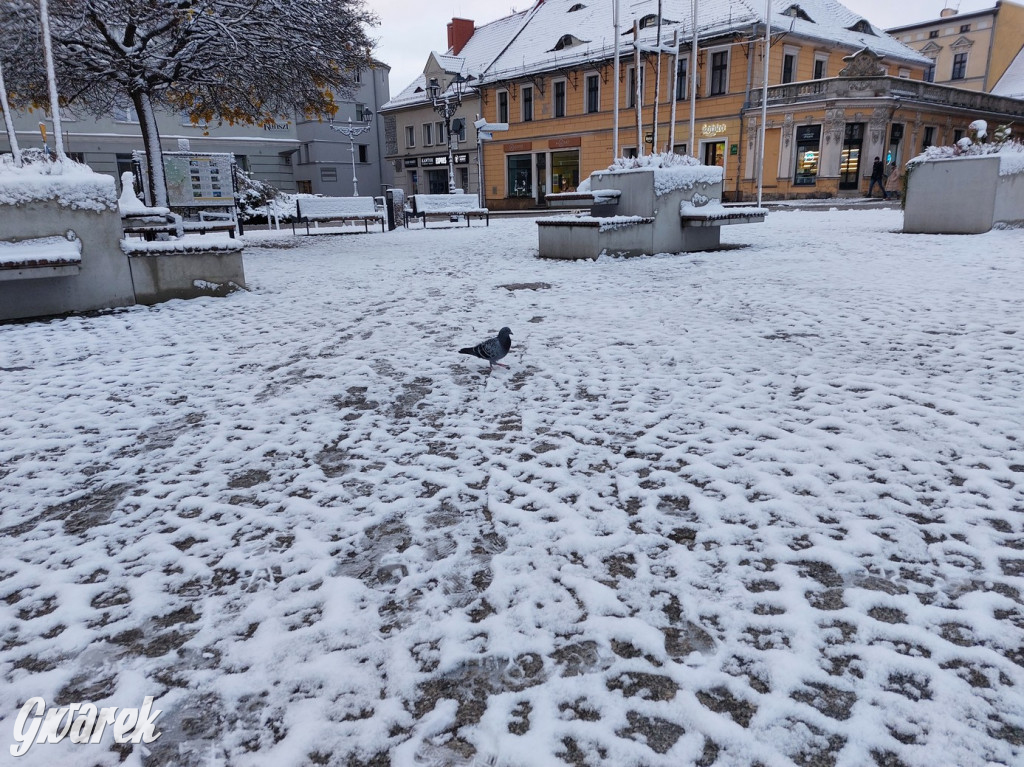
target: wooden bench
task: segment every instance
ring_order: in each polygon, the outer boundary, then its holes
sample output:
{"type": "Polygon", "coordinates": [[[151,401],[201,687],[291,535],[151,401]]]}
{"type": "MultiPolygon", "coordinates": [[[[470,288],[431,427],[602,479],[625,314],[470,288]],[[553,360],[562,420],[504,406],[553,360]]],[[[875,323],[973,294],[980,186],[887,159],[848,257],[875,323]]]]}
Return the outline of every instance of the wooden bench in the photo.
{"type": "Polygon", "coordinates": [[[592,216],[611,216],[615,215],[621,193],[619,190],[601,190],[597,192],[578,192],[554,193],[546,195],[545,199],[550,207],[559,208],[567,208],[575,210],[582,210],[589,207],[592,216]]]}
{"type": "Polygon", "coordinates": [[[199,211],[199,221],[183,221],[183,228],[186,233],[197,233],[201,235],[211,232],[227,232],[231,238],[235,238],[238,227],[238,222],[233,213],[226,212],[199,211]]]}
{"type": "Polygon", "coordinates": [[[367,232],[370,221],[379,221],[384,232],[386,224],[384,212],[377,211],[373,197],[301,197],[296,200],[296,216],[292,223],[293,234],[295,231],[295,223],[300,222],[306,224],[306,235],[310,234],[309,226],[310,222],[336,221],[362,221],[367,232]]]}
{"type": "Polygon", "coordinates": [[[702,206],[696,206],[689,202],[684,202],[680,207],[680,218],[684,227],[709,227],[736,224],[743,224],[763,222],[768,211],[764,208],[736,206],[725,206],[717,202],[711,202],[702,206]]]}
{"type": "Polygon", "coordinates": [[[406,227],[410,218],[419,218],[424,228],[428,217],[445,217],[453,221],[457,221],[459,217],[464,217],[469,227],[471,217],[484,218],[489,227],[489,209],[480,207],[476,196],[463,194],[416,194],[408,197],[409,207],[406,217],[406,227]]]}
{"type": "Polygon", "coordinates": [[[48,277],[69,276],[79,273],[81,262],[81,242],[70,229],[66,234],[11,241],[0,241],[0,281],[48,277]]]}

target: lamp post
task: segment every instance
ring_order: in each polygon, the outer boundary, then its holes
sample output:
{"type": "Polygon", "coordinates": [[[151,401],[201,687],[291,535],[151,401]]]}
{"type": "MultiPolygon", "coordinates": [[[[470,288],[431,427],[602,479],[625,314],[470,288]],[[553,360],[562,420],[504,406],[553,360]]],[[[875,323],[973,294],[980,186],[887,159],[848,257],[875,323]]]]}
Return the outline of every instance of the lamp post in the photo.
{"type": "Polygon", "coordinates": [[[361,114],[357,114],[357,118],[363,122],[355,125],[349,117],[347,123],[340,126],[334,124],[333,119],[329,124],[331,129],[343,134],[349,139],[350,147],[352,170],[353,192],[353,197],[359,196],[357,182],[355,158],[355,148],[354,139],[357,137],[370,130],[373,112],[367,108],[361,114]]]}
{"type": "Polygon", "coordinates": [[[447,148],[447,154],[449,193],[455,193],[455,187],[453,148],[452,119],[462,102],[462,98],[466,81],[460,74],[456,74],[447,88],[443,90],[437,78],[431,78],[427,88],[427,95],[435,112],[442,117],[444,124],[447,148]]]}

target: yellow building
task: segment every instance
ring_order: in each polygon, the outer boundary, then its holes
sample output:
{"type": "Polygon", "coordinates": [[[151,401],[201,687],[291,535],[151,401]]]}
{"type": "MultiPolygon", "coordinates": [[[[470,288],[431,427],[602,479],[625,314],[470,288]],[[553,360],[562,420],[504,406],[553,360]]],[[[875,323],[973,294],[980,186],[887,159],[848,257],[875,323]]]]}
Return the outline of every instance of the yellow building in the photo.
{"type": "MultiPolygon", "coordinates": [[[[529,10],[512,16],[496,41],[492,22],[483,66],[471,74],[478,113],[488,122],[508,125],[508,130],[482,142],[482,196],[491,210],[544,207],[548,193],[574,190],[592,171],[608,167],[615,156],[673,150],[724,167],[726,200],[754,199],[760,187],[765,198],[859,196],[866,190],[874,156],[900,163],[929,145],[953,143],[976,118],[999,124],[1024,118],[1024,102],[925,82],[930,59],[889,36],[834,0],[804,0],[798,3],[775,2],[771,25],[763,172],[760,146],[764,61],[764,23],[753,3],[725,0],[699,0],[696,57],[692,49],[691,0],[662,0],[660,20],[656,0],[624,4],[616,31],[611,3],[582,0],[540,0],[529,10]],[[616,81],[614,59],[617,38],[621,63],[616,81]]],[[[442,87],[452,82],[441,73],[442,87]]]]}
{"type": "Polygon", "coordinates": [[[901,42],[925,55],[932,62],[925,74],[925,79],[931,82],[953,85],[957,87],[988,92],[998,92],[995,87],[1007,73],[1014,61],[1024,55],[1024,6],[1002,0],[991,8],[963,14],[952,8],[945,8],[938,18],[886,30],[889,34],[901,42]]]}

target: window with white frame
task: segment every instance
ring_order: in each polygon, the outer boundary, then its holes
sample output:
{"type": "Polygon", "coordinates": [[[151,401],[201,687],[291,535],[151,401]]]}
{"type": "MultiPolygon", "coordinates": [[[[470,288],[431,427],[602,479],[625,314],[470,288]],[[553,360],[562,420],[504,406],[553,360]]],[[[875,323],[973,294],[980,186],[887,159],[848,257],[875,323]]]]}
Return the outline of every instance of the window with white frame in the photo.
{"type": "Polygon", "coordinates": [[[427,123],[422,125],[423,146],[431,146],[433,143],[433,127],[432,123],[427,123]]]}
{"type": "Polygon", "coordinates": [[[497,123],[509,123],[509,96],[508,92],[504,90],[497,91],[497,123]]]}
{"type": "Polygon", "coordinates": [[[112,110],[112,117],[114,122],[129,123],[139,123],[138,114],[132,105],[126,102],[122,102],[115,105],[112,110]]]}
{"type": "Polygon", "coordinates": [[[789,83],[794,82],[797,78],[798,55],[799,49],[790,46],[786,46],[783,51],[782,70],[782,83],[789,83]]]}
{"type": "Polygon", "coordinates": [[[814,58],[813,73],[813,79],[825,79],[828,75],[828,64],[829,56],[826,54],[816,53],[814,58]]]}
{"type": "Polygon", "coordinates": [[[566,80],[554,80],[552,89],[553,95],[553,117],[558,118],[566,116],[566,80]]]}
{"type": "Polygon", "coordinates": [[[534,119],[533,86],[523,86],[520,91],[521,95],[521,116],[523,122],[529,122],[534,119]]]}
{"type": "Polygon", "coordinates": [[[440,121],[435,123],[435,130],[436,142],[439,144],[446,144],[446,136],[444,128],[444,123],[440,121]]]}
{"type": "Polygon", "coordinates": [[[728,93],[729,55],[729,48],[724,49],[714,50],[708,51],[711,63],[708,75],[709,79],[708,84],[708,94],[711,96],[722,95],[728,93]]]}
{"type": "Polygon", "coordinates": [[[677,78],[675,96],[676,100],[685,100],[688,96],[688,57],[680,57],[678,58],[676,76],[677,78]]]}
{"type": "Polygon", "coordinates": [[[406,138],[406,148],[412,148],[416,146],[415,137],[415,130],[414,126],[406,126],[405,130],[406,138]]]}
{"type": "Polygon", "coordinates": [[[590,74],[586,76],[586,112],[589,114],[600,112],[600,75],[596,74],[590,74]]]}
{"type": "Polygon", "coordinates": [[[633,108],[637,106],[637,94],[639,90],[640,107],[643,107],[643,98],[645,79],[645,69],[642,64],[639,71],[639,85],[637,82],[637,77],[636,68],[632,66],[627,69],[627,86],[628,90],[627,99],[627,108],[633,108]]]}

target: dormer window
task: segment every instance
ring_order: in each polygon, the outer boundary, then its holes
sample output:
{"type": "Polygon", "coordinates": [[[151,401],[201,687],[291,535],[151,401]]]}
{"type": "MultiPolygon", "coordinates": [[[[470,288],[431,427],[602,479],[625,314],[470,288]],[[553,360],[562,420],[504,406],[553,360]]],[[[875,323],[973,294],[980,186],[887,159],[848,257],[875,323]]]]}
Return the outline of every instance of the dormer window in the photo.
{"type": "Polygon", "coordinates": [[[785,10],[782,14],[792,18],[796,18],[810,22],[814,22],[799,5],[794,4],[785,10]]]}
{"type": "Polygon", "coordinates": [[[575,12],[583,9],[587,6],[581,3],[577,3],[568,9],[568,12],[575,12]]]}
{"type": "Polygon", "coordinates": [[[639,26],[640,29],[657,26],[659,19],[656,14],[649,14],[640,19],[639,26]]]}
{"type": "Polygon", "coordinates": [[[861,19],[851,26],[847,28],[852,31],[864,34],[875,35],[875,32],[868,21],[861,19]]]}
{"type": "Polygon", "coordinates": [[[559,51],[581,44],[583,41],[570,34],[564,34],[557,42],[552,50],[559,51]]]}

